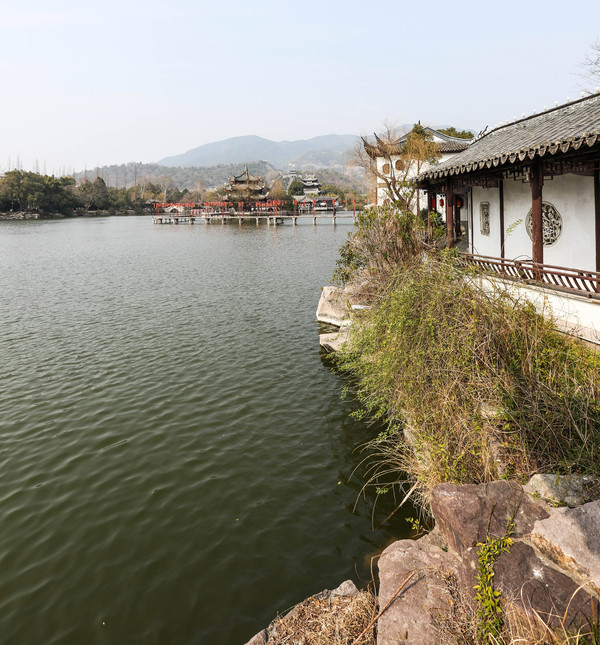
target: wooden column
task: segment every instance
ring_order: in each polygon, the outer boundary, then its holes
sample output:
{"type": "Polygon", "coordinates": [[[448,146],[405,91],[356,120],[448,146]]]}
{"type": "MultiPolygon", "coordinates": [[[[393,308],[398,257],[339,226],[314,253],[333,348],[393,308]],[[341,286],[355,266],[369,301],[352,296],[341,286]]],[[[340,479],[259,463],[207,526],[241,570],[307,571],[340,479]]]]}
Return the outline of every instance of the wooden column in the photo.
{"type": "Polygon", "coordinates": [[[595,214],[595,241],[596,263],[596,271],[600,273],[600,162],[596,162],[594,174],[594,192],[595,214]]]}
{"type": "Polygon", "coordinates": [[[449,248],[454,248],[454,208],[453,201],[454,203],[453,187],[449,182],[446,192],[446,216],[447,238],[447,244],[449,248]]]}
{"type": "Polygon", "coordinates": [[[533,239],[532,246],[532,258],[534,263],[543,264],[543,232],[542,209],[542,195],[543,177],[540,159],[536,159],[531,163],[530,180],[532,199],[532,235],[533,239]]]}
{"type": "Polygon", "coordinates": [[[427,240],[429,243],[431,236],[431,224],[430,220],[431,202],[431,194],[432,190],[430,186],[425,192],[426,201],[427,207],[427,240]]]}
{"type": "Polygon", "coordinates": [[[501,259],[505,259],[505,233],[504,210],[504,196],[503,181],[501,178],[499,181],[499,211],[500,233],[501,259]]]}

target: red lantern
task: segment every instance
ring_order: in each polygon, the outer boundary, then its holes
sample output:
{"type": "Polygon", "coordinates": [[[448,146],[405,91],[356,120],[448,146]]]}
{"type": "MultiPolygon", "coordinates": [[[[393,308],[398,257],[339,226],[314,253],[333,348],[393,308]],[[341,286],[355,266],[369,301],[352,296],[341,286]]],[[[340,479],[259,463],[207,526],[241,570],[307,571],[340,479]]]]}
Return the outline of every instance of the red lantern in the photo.
{"type": "Polygon", "coordinates": [[[440,199],[440,206],[443,207],[444,205],[444,199],[442,199],[444,198],[440,199]]]}

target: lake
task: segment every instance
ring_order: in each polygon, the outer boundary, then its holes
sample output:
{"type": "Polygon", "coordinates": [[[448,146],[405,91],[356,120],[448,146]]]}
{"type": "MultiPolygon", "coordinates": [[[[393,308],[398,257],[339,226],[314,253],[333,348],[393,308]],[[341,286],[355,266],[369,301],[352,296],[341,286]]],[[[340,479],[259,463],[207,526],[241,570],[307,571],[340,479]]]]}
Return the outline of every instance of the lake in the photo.
{"type": "Polygon", "coordinates": [[[0,642],[24,644],[242,644],[278,614],[307,596],[351,578],[360,585],[370,580],[370,559],[394,538],[409,535],[408,524],[400,513],[380,530],[373,530],[395,506],[393,498],[360,494],[363,479],[353,471],[364,455],[354,449],[379,430],[351,417],[353,403],[340,400],[343,381],[320,352],[315,314],[321,287],[331,280],[338,249],[352,229],[351,220],[271,227],[204,224],[156,227],[148,216],[0,223],[0,496],[2,512],[0,556],[0,642]]]}

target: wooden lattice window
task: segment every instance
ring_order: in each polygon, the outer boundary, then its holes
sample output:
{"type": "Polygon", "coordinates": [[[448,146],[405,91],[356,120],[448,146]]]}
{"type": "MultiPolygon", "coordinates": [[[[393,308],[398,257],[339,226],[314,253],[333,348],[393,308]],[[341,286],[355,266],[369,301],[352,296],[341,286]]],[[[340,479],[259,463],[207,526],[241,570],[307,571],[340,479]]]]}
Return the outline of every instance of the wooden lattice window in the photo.
{"type": "MultiPolygon", "coordinates": [[[[550,202],[542,202],[542,234],[544,246],[551,246],[555,244],[561,236],[563,227],[563,222],[562,217],[555,207],[550,202]]],[[[533,233],[532,210],[531,208],[526,217],[526,230],[531,240],[533,240],[533,233]]]]}

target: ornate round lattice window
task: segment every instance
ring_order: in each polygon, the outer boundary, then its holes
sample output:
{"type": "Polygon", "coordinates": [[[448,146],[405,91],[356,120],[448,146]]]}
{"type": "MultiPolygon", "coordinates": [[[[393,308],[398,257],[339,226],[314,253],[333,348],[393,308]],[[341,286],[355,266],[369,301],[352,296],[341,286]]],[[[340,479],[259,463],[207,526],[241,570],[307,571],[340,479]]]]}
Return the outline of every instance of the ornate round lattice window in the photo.
{"type": "Polygon", "coordinates": [[[396,170],[399,171],[401,171],[403,167],[402,161],[400,160],[396,160],[394,165],[396,170]]]}
{"type": "MultiPolygon", "coordinates": [[[[550,202],[542,202],[542,216],[543,246],[553,246],[558,240],[562,233],[563,223],[562,216],[550,202]]],[[[532,211],[531,208],[526,217],[526,230],[531,240],[533,240],[532,223],[532,211]]]]}
{"type": "Polygon", "coordinates": [[[390,165],[387,163],[385,163],[382,168],[382,172],[384,175],[388,175],[390,172],[390,165]]]}

